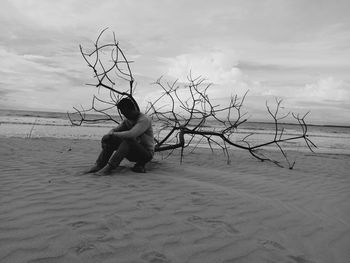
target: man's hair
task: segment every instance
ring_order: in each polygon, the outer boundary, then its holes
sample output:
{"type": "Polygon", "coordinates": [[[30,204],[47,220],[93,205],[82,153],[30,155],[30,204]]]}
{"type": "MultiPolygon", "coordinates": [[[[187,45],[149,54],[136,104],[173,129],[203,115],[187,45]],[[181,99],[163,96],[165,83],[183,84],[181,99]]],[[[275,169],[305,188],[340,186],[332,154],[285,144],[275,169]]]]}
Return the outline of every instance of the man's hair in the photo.
{"type": "Polygon", "coordinates": [[[119,110],[126,111],[138,110],[138,107],[136,106],[134,101],[130,98],[125,98],[121,99],[117,104],[117,107],[119,110]]]}

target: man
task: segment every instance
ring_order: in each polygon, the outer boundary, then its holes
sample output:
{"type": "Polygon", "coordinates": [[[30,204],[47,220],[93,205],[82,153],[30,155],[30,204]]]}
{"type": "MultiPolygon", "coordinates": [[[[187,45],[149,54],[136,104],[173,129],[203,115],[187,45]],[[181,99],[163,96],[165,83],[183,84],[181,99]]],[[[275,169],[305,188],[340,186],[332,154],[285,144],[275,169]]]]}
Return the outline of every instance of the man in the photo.
{"type": "Polygon", "coordinates": [[[117,127],[111,130],[108,134],[104,135],[101,142],[102,146],[102,150],[95,164],[88,172],[97,172],[97,175],[109,175],[121,162],[125,158],[132,162],[137,162],[131,170],[141,173],[145,173],[145,164],[153,158],[154,152],[154,142],[152,125],[151,120],[149,117],[139,111],[137,107],[130,98],[124,98],[118,102],[117,107],[126,119],[117,127]]]}

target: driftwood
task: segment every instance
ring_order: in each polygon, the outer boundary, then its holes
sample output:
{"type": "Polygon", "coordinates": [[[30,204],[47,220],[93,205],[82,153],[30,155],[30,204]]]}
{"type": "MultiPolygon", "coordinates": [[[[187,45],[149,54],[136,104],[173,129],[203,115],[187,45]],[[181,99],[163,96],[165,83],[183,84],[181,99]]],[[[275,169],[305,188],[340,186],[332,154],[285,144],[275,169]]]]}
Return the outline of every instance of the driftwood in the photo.
{"type": "MultiPolygon", "coordinates": [[[[250,139],[254,132],[237,141],[235,137],[240,126],[247,121],[246,114],[241,111],[247,92],[240,98],[236,95],[230,97],[228,104],[224,106],[215,104],[208,94],[211,84],[207,84],[204,78],[200,77],[193,78],[190,73],[187,83],[183,84],[176,81],[169,83],[160,78],[155,82],[155,86],[162,90],[161,96],[149,102],[145,112],[152,117],[158,128],[155,135],[155,152],[168,151],[169,156],[176,149],[180,149],[182,162],[184,155],[184,149],[189,147],[193,149],[197,148],[199,144],[205,142],[210,149],[218,148],[223,150],[228,162],[230,162],[229,148],[234,147],[245,150],[260,161],[268,161],[282,167],[282,163],[264,154],[261,150],[268,146],[276,147],[291,170],[296,162],[289,159],[283,145],[292,141],[303,141],[311,152],[316,145],[310,139],[308,135],[308,127],[305,120],[308,113],[301,116],[293,113],[280,114],[282,100],[276,98],[274,110],[266,102],[266,107],[274,125],[274,133],[273,138],[267,141],[253,144],[250,139]],[[300,133],[295,135],[287,135],[280,122],[286,118],[291,115],[300,128],[300,133]]],[[[81,125],[85,123],[93,123],[103,121],[112,121],[119,124],[120,118],[115,118],[111,110],[117,111],[116,103],[123,97],[129,97],[137,104],[135,98],[134,78],[130,66],[132,62],[127,59],[113,33],[113,42],[105,44],[101,43],[101,38],[106,29],[100,33],[91,52],[87,52],[80,46],[81,53],[86,63],[93,71],[95,83],[89,85],[108,92],[107,98],[102,98],[96,95],[92,98],[92,104],[89,109],[75,108],[75,113],[68,114],[72,125],[81,125]],[[88,113],[97,113],[100,117],[90,118],[88,113]]]]}

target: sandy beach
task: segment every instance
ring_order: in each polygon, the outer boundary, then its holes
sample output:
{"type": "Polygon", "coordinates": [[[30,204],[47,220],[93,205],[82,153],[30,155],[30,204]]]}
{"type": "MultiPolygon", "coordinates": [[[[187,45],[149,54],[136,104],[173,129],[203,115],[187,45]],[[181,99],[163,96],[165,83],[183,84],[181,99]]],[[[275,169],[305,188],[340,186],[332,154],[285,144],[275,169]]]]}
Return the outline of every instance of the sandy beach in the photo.
{"type": "Polygon", "coordinates": [[[243,151],[233,151],[228,165],[225,157],[218,153],[212,154],[205,149],[186,156],[184,162],[180,165],[178,153],[165,159],[159,154],[147,165],[147,174],[136,174],[129,169],[133,165],[127,161],[111,176],[81,175],[81,171],[93,164],[100,148],[98,141],[91,140],[0,138],[1,153],[0,216],[0,263],[103,262],[179,262],[226,262],[270,262],[313,263],[350,262],[350,156],[340,154],[294,153],[297,163],[295,169],[280,168],[270,163],[261,163],[243,151]]]}

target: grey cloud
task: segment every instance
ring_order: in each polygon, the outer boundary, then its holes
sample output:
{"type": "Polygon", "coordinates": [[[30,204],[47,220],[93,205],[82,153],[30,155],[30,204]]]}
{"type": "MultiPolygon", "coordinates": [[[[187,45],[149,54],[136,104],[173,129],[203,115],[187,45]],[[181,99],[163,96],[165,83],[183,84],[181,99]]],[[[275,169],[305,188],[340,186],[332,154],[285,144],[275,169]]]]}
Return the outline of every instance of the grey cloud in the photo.
{"type": "Polygon", "coordinates": [[[77,51],[75,52],[79,52],[77,43],[67,44],[72,41],[69,40],[69,36],[64,36],[60,39],[56,39],[59,37],[53,32],[49,32],[33,30],[31,28],[30,32],[25,30],[21,30],[16,33],[16,37],[12,39],[9,39],[5,37],[0,37],[0,45],[5,46],[7,50],[22,55],[29,54],[33,55],[50,56],[59,55],[63,53],[77,51]]]}
{"type": "Polygon", "coordinates": [[[239,61],[238,67],[243,70],[256,71],[289,71],[296,72],[300,71],[302,72],[306,70],[311,71],[323,71],[327,70],[330,71],[345,70],[350,70],[350,63],[347,65],[342,65],[322,64],[324,65],[318,64],[314,64],[306,63],[302,65],[284,64],[272,64],[246,60],[243,60],[239,61]]]}
{"type": "Polygon", "coordinates": [[[252,61],[241,60],[243,61],[239,61],[238,67],[243,70],[257,70],[262,71],[260,70],[269,71],[275,71],[294,70],[301,70],[297,67],[288,65],[276,64],[261,63],[252,61]]]}
{"type": "MultiPolygon", "coordinates": [[[[17,92],[15,91],[10,89],[0,88],[0,97],[2,98],[7,95],[11,93],[17,92]]],[[[0,82],[1,87],[2,85],[4,84],[0,82]]]]}
{"type": "Polygon", "coordinates": [[[79,52],[78,43],[75,42],[74,37],[72,37],[72,33],[67,30],[55,30],[54,28],[48,29],[37,25],[28,20],[19,20],[16,16],[19,14],[13,13],[13,19],[0,18],[0,32],[3,32],[0,36],[0,45],[4,47],[9,51],[21,55],[30,54],[44,56],[52,56],[70,52],[79,52]]]}
{"type": "Polygon", "coordinates": [[[309,107],[326,108],[336,108],[340,110],[344,110],[345,109],[350,110],[350,104],[348,101],[344,100],[340,101],[330,100],[324,100],[316,102],[315,101],[309,102],[311,101],[301,100],[297,100],[296,99],[295,104],[298,105],[305,107],[309,107]]]}

